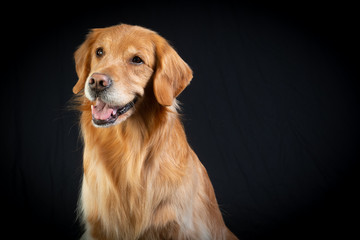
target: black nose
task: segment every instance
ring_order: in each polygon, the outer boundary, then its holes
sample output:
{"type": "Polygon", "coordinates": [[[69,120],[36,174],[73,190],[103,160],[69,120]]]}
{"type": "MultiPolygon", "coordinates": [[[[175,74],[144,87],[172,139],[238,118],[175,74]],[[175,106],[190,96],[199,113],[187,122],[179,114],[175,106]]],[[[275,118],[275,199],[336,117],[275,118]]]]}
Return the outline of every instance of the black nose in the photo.
{"type": "Polygon", "coordinates": [[[100,92],[110,87],[112,83],[112,81],[110,77],[108,75],[104,74],[97,73],[93,73],[90,78],[89,81],[89,85],[90,89],[96,92],[100,92]]]}

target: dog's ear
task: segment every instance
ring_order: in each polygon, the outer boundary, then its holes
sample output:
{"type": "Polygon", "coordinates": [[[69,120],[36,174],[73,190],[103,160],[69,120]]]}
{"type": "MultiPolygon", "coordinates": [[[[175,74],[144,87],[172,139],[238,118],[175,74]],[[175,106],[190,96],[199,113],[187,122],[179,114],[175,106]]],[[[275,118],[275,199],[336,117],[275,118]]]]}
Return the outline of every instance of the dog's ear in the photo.
{"type": "Polygon", "coordinates": [[[166,40],[159,36],[155,34],[154,46],[155,44],[156,62],[156,69],[154,74],[153,85],[154,93],[157,100],[161,105],[166,106],[171,106],[174,100],[184,89],[190,82],[193,76],[190,68],[170,45],[166,40]]]}
{"type": "Polygon", "coordinates": [[[76,94],[80,92],[84,87],[87,77],[90,71],[91,55],[92,51],[91,53],[93,43],[95,40],[95,33],[93,29],[87,36],[86,40],[80,46],[76,51],[74,54],[74,56],[76,67],[76,72],[78,76],[78,80],[74,87],[73,88],[73,93],[76,94]]]}

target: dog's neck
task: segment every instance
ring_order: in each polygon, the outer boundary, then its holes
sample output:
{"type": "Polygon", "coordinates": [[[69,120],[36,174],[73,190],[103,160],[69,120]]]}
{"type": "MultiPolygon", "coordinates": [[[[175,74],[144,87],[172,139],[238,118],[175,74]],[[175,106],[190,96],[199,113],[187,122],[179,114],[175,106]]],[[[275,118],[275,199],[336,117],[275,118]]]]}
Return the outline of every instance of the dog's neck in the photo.
{"type": "MultiPolygon", "coordinates": [[[[140,174],[142,168],[156,165],[153,160],[155,158],[162,158],[166,155],[171,157],[181,154],[188,150],[188,146],[177,146],[179,142],[187,142],[181,140],[186,137],[177,112],[175,99],[173,106],[168,107],[162,106],[156,102],[155,98],[150,98],[138,103],[134,114],[125,121],[117,125],[106,128],[97,128],[92,125],[91,110],[83,111],[81,118],[82,132],[86,149],[91,146],[94,147],[93,152],[102,155],[101,159],[106,159],[114,163],[109,165],[118,166],[127,162],[126,166],[133,165],[136,169],[137,174],[140,174]],[[167,153],[167,149],[178,150],[180,153],[175,152],[167,153]],[[174,136],[173,132],[182,133],[174,136]],[[175,127],[179,131],[173,131],[175,127]],[[158,155],[163,156],[155,156],[155,152],[158,155]],[[173,147],[169,148],[170,144],[173,147]]],[[[94,158],[91,156],[88,157],[84,156],[84,170],[86,175],[87,162],[94,158]]]]}

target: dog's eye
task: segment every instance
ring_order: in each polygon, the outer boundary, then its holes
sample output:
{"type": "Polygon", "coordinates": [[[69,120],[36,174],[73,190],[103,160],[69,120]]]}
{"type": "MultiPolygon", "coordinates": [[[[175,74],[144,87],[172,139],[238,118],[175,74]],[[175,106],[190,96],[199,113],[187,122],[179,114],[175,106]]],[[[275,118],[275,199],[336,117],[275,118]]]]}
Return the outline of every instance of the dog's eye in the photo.
{"type": "Polygon", "coordinates": [[[140,57],[136,56],[134,57],[133,57],[131,61],[133,62],[131,63],[138,64],[142,64],[143,62],[143,61],[140,57]]]}
{"type": "Polygon", "coordinates": [[[103,48],[100,47],[96,49],[96,56],[98,57],[102,57],[104,55],[104,51],[103,48]]]}

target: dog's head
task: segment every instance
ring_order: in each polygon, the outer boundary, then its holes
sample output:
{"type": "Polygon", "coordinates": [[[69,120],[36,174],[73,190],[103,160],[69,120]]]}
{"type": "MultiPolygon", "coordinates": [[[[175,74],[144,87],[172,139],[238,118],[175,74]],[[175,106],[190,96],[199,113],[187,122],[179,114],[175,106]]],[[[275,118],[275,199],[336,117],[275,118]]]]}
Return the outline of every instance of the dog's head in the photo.
{"type": "Polygon", "coordinates": [[[72,91],[76,94],[83,90],[87,99],[93,102],[91,108],[94,126],[103,127],[117,124],[125,120],[135,112],[134,106],[138,100],[144,96],[145,92],[145,87],[149,84],[153,84],[153,91],[156,98],[157,102],[163,106],[171,106],[174,100],[183,90],[189,83],[192,78],[192,71],[165,39],[152,31],[138,26],[133,26],[123,24],[115,26],[101,29],[93,29],[88,35],[85,41],[78,49],[75,53],[76,71],[79,79],[72,91]]]}

